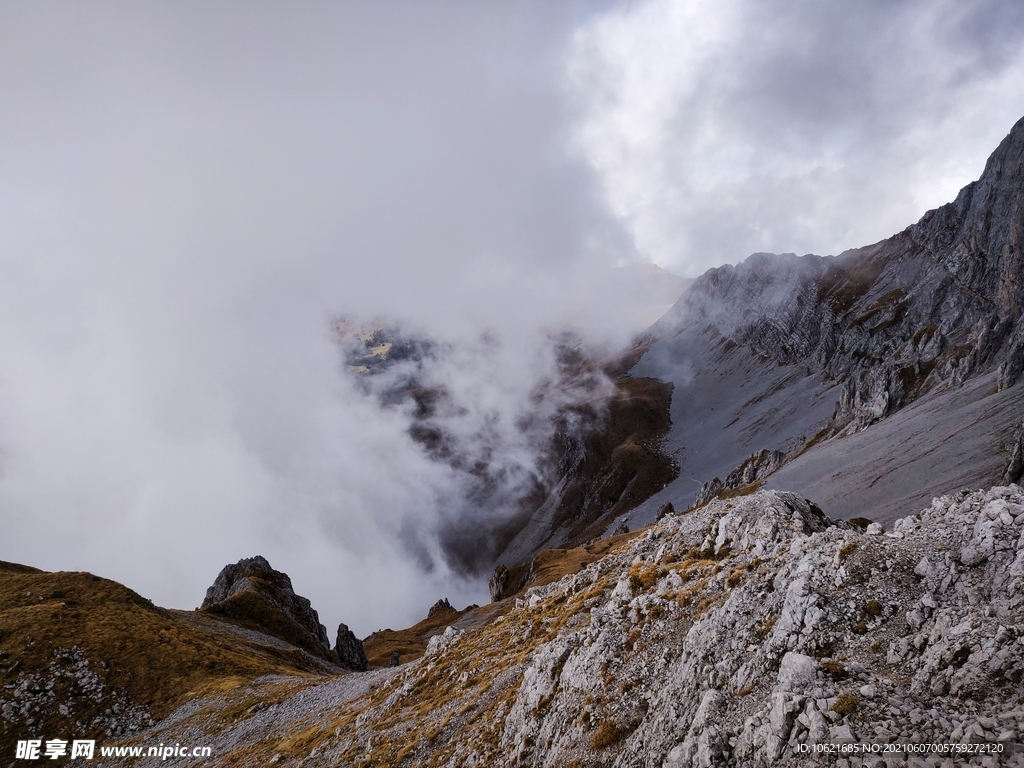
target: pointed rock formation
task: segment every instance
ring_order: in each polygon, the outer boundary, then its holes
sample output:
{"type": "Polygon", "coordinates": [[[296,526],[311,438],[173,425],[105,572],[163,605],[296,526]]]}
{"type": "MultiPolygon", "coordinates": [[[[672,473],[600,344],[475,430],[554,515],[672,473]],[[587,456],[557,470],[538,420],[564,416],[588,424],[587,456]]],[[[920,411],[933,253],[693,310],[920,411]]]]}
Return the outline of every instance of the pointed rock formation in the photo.
{"type": "Polygon", "coordinates": [[[318,615],[307,598],[297,595],[287,574],[273,569],[264,557],[258,555],[224,567],[208,591],[200,610],[227,617],[243,625],[282,639],[326,659],[333,660],[326,628],[320,623],[318,615]]]}
{"type": "Polygon", "coordinates": [[[456,613],[458,612],[450,603],[447,598],[444,598],[439,600],[429,609],[427,618],[429,619],[441,614],[456,613]]]}
{"type": "Polygon", "coordinates": [[[356,671],[366,671],[369,667],[363,644],[345,624],[341,623],[338,628],[337,637],[334,651],[340,663],[356,671]]]}

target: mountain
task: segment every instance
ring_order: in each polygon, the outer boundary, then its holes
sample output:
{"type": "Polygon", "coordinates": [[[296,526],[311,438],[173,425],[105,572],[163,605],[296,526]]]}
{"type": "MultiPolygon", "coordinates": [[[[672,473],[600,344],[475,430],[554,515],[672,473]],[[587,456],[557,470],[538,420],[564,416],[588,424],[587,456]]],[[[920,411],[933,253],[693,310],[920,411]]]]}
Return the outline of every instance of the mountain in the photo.
{"type": "MultiPolygon", "coordinates": [[[[163,610],[125,587],[87,574],[44,573],[26,566],[0,563],[0,751],[13,755],[15,739],[66,735],[127,749],[174,744],[210,747],[210,758],[174,753],[167,765],[296,766],[652,766],[900,765],[1024,765],[1024,492],[1018,484],[1024,465],[1024,252],[1024,119],[993,153],[981,177],[947,204],[888,240],[831,257],[761,254],[703,274],[627,354],[596,362],[563,343],[561,363],[568,374],[615,382],[600,400],[556,409],[547,448],[550,467],[500,531],[465,532],[469,544],[488,543],[480,562],[496,563],[490,605],[460,610],[441,599],[414,628],[381,631],[361,642],[342,624],[333,650],[312,606],[260,556],[225,567],[197,612],[163,610]],[[852,750],[870,744],[885,752],[864,757],[852,750]]],[[[418,440],[445,462],[445,433],[431,415],[432,394],[396,377],[399,387],[377,393],[421,403],[418,440]]],[[[358,376],[388,369],[403,343],[380,329],[357,337],[358,376]]],[[[97,765],[123,765],[125,757],[100,754],[97,765]]],[[[409,344],[409,355],[430,355],[429,344],[409,344]]]]}
{"type": "Polygon", "coordinates": [[[307,644],[296,645],[244,617],[241,621],[220,617],[208,611],[189,612],[163,609],[124,586],[87,573],[50,573],[11,563],[0,563],[0,754],[13,757],[15,740],[44,736],[48,738],[124,738],[169,715],[175,709],[195,697],[236,687],[240,681],[267,675],[305,676],[340,673],[344,669],[322,652],[310,653],[307,644]]]}
{"type": "MultiPolygon", "coordinates": [[[[550,378],[541,380],[531,393],[529,409],[516,421],[522,438],[540,458],[539,467],[510,482],[508,462],[496,461],[505,455],[483,435],[467,440],[463,419],[469,408],[433,377],[433,366],[443,366],[451,347],[381,323],[361,325],[349,319],[335,323],[335,332],[348,368],[366,394],[376,399],[381,408],[402,408],[410,415],[409,435],[432,460],[445,464],[462,479],[468,510],[435,532],[449,566],[471,575],[487,574],[498,563],[517,564],[555,542],[572,546],[600,535],[615,516],[633,509],[676,477],[677,467],[660,445],[670,426],[671,383],[622,374],[636,360],[630,355],[600,361],[589,354],[581,337],[573,331],[549,334],[546,340],[558,368],[550,378]],[[556,406],[536,407],[540,402],[555,402],[556,406]]],[[[618,269],[617,283],[629,290],[651,289],[655,300],[678,296],[690,282],[652,266],[618,269]]],[[[628,303],[633,309],[643,304],[636,295],[628,303]]]]}
{"type": "MultiPolygon", "coordinates": [[[[713,269],[698,278],[625,359],[619,386],[632,379],[659,382],[671,388],[670,422],[655,449],[673,463],[678,476],[627,513],[621,510],[603,520],[606,529],[649,524],[666,502],[686,507],[724,493],[748,492],[759,486],[801,493],[837,517],[890,521],[939,493],[1018,480],[1006,474],[1012,453],[1021,440],[1024,393],[1016,385],[1024,368],[1024,254],[1024,120],[1018,122],[991,156],[980,179],[962,189],[954,202],[925,214],[919,222],[884,241],[835,256],[754,254],[740,264],[713,269]],[[758,468],[757,464],[765,454],[775,458],[758,468]]],[[[515,551],[522,561],[546,547],[560,547],[573,538],[555,521],[547,525],[543,508],[528,525],[531,546],[515,551]]]]}

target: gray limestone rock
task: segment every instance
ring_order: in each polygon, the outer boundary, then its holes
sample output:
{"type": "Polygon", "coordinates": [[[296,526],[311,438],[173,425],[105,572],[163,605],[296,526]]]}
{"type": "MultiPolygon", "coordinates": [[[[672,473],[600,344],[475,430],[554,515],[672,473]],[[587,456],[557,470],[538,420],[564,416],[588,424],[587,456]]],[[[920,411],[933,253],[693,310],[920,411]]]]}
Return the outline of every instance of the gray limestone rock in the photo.
{"type": "Polygon", "coordinates": [[[787,652],[782,659],[778,674],[778,686],[781,691],[800,691],[810,688],[816,678],[818,667],[817,661],[811,657],[800,653],[787,652]]]}
{"type": "Polygon", "coordinates": [[[1002,481],[1004,485],[1019,482],[1024,472],[1024,421],[1022,421],[1015,432],[1011,441],[1010,455],[1007,461],[1006,469],[1003,474],[1002,481]]]}
{"type": "Polygon", "coordinates": [[[782,451],[765,449],[748,457],[743,463],[729,474],[725,481],[726,488],[737,488],[763,479],[780,467],[785,459],[785,455],[782,451]]]}
{"type": "Polygon", "coordinates": [[[492,602],[497,602],[505,597],[505,593],[509,586],[511,575],[509,570],[506,566],[499,564],[496,568],[488,583],[489,592],[492,602]]]}

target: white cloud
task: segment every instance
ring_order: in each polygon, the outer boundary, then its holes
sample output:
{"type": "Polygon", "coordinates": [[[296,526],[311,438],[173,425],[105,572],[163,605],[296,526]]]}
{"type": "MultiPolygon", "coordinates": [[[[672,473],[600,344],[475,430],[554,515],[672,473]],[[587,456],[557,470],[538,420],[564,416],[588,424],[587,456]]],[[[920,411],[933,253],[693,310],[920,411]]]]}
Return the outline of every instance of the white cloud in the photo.
{"type": "Polygon", "coordinates": [[[933,2],[837,4],[788,2],[650,0],[611,10],[588,21],[575,35],[567,71],[568,88],[579,109],[575,145],[601,178],[608,208],[626,225],[643,257],[694,275],[723,262],[735,262],[758,250],[833,253],[879,240],[915,221],[925,210],[951,200],[961,186],[978,177],[986,157],[1024,111],[1024,19],[1014,4],[933,2]]]}
{"type": "MultiPolygon", "coordinates": [[[[0,348],[0,557],[50,569],[86,569],[122,581],[165,606],[194,607],[223,564],[258,553],[289,574],[330,626],[344,620],[359,633],[416,622],[435,599],[483,600],[485,586],[448,570],[439,551],[441,531],[452,516],[493,513],[498,500],[479,502],[466,475],[425,457],[408,435],[409,413],[382,407],[347,380],[327,326],[335,313],[390,318],[454,345],[427,373],[466,407],[445,417],[469,456],[489,453],[514,486],[537,462],[537,438],[517,426],[536,406],[531,394],[553,371],[543,334],[573,319],[589,323],[596,344],[622,342],[647,316],[643,275],[594,277],[596,268],[641,256],[694,271],[760,249],[829,251],[886,235],[969,179],[1021,109],[1020,24],[999,4],[856,4],[857,14],[826,3],[632,3],[577,20],[575,4],[358,4],[184,2],[169,4],[8,4],[0,7],[0,348]],[[595,175],[617,220],[602,208],[595,175]],[[568,135],[574,135],[575,160],[564,155],[568,135]],[[501,344],[482,346],[485,330],[501,344]],[[571,90],[563,90],[567,55],[571,90]]],[[[547,414],[571,391],[543,402],[547,414]]]]}
{"type": "MultiPolygon", "coordinates": [[[[520,433],[515,421],[533,410],[530,391],[551,372],[543,333],[566,318],[562,302],[578,272],[615,258],[615,228],[591,197],[586,169],[557,150],[563,123],[556,71],[569,24],[566,12],[470,3],[459,6],[232,2],[185,2],[170,5],[74,4],[0,7],[0,78],[6,107],[0,137],[0,557],[48,569],[83,569],[117,579],[165,606],[193,607],[224,564],[259,553],[288,574],[331,626],[343,620],[360,633],[412,624],[442,595],[458,602],[487,599],[485,579],[467,580],[446,565],[438,531],[460,514],[478,520],[498,511],[472,508],[465,475],[427,457],[408,435],[409,413],[382,407],[347,379],[329,331],[333,315],[383,316],[452,343],[463,352],[440,360],[429,375],[450,388],[467,413],[448,420],[470,456],[489,450],[512,482],[536,460],[537,436],[520,433]],[[489,354],[470,354],[484,330],[502,340],[489,354]]],[[[606,311],[601,336],[623,336],[606,311]]]]}

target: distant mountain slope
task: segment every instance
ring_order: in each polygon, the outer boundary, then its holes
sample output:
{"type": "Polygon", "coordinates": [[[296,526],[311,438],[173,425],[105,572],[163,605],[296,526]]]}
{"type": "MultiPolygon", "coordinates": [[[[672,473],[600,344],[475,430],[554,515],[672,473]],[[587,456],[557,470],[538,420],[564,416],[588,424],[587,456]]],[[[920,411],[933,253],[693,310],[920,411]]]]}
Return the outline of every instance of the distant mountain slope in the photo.
{"type": "Polygon", "coordinates": [[[673,383],[672,424],[665,447],[680,463],[680,478],[627,517],[635,524],[650,521],[661,502],[692,503],[702,483],[729,473],[762,448],[783,451],[789,461],[768,484],[807,494],[833,514],[889,518],[899,506],[968,484],[987,485],[1001,480],[1024,403],[1016,386],[1024,369],[1024,252],[1024,123],[1022,119],[992,155],[981,178],[963,189],[954,202],[927,213],[919,222],[887,240],[833,257],[757,254],[738,265],[715,268],[702,275],[652,331],[653,341],[630,373],[673,383]],[[880,424],[897,412],[902,418],[888,427],[880,424]]]}

